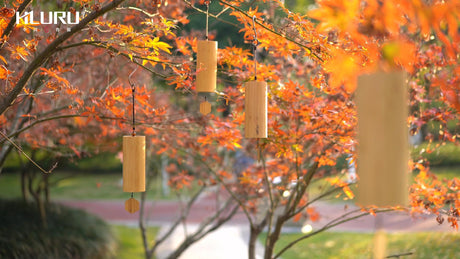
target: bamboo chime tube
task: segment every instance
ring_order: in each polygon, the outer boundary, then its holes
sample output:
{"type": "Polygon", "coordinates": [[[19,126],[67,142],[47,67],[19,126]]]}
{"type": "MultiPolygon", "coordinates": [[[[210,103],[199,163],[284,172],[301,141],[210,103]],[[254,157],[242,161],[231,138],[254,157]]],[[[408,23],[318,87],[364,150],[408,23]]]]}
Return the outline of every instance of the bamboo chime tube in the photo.
{"type": "Polygon", "coordinates": [[[358,145],[357,171],[359,178],[357,189],[357,204],[365,206],[371,205],[382,206],[403,206],[408,204],[408,129],[407,125],[408,105],[408,95],[405,82],[406,78],[404,72],[394,72],[388,73],[378,72],[373,74],[360,76],[358,80],[358,87],[356,93],[356,100],[358,116],[358,145]]]}
{"type": "Polygon", "coordinates": [[[267,83],[262,81],[250,81],[245,84],[245,134],[246,138],[267,138],[267,83]]]}
{"type": "Polygon", "coordinates": [[[145,192],[145,136],[123,136],[123,192],[145,192]]]}
{"type": "Polygon", "coordinates": [[[215,92],[216,87],[217,69],[217,41],[198,41],[197,56],[197,64],[196,87],[196,92],[215,92]]]}

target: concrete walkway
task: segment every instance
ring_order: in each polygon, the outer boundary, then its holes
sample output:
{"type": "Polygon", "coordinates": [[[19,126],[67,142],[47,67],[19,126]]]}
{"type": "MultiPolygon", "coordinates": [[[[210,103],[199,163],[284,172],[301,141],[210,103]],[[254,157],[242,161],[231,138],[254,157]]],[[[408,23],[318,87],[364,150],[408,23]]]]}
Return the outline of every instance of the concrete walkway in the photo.
{"type": "MultiPolygon", "coordinates": [[[[247,221],[243,213],[239,212],[225,225],[212,232],[193,245],[179,258],[184,259],[201,259],[214,258],[224,259],[228,258],[234,259],[247,258],[249,231],[247,221]]],[[[450,232],[455,232],[447,223],[440,225],[436,222],[434,215],[420,215],[414,218],[403,212],[382,213],[383,226],[387,232],[445,231],[450,232]]],[[[119,224],[137,225],[139,213],[130,214],[124,210],[124,201],[61,201],[61,203],[71,207],[80,208],[97,215],[109,222],[119,224]]],[[[174,201],[159,201],[146,205],[146,212],[149,219],[148,224],[162,227],[159,232],[164,232],[171,223],[179,214],[179,204],[174,201]]],[[[315,231],[341,215],[357,208],[351,205],[324,203],[319,202],[314,206],[321,217],[318,222],[306,222],[312,226],[315,231]]],[[[187,234],[197,229],[200,222],[215,210],[215,200],[202,198],[191,209],[187,222],[187,234]]],[[[375,217],[370,215],[334,227],[331,231],[358,232],[373,232],[375,228],[375,217]]],[[[169,239],[164,242],[157,252],[157,258],[162,259],[172,252],[185,237],[184,227],[180,226],[173,233],[169,239]]],[[[301,224],[283,228],[287,232],[300,232],[301,224]]],[[[263,250],[262,245],[258,244],[257,254],[262,258],[263,250]]]]}
{"type": "MultiPolygon", "coordinates": [[[[249,234],[246,226],[240,225],[224,225],[215,231],[210,233],[187,249],[178,259],[240,259],[247,258],[248,250],[248,240],[249,234]]],[[[164,259],[180,244],[185,237],[183,228],[178,228],[164,244],[160,246],[156,255],[158,259],[164,259]]],[[[256,247],[257,255],[256,259],[263,258],[263,250],[262,246],[259,242],[256,247]]],[[[187,231],[192,232],[198,229],[198,225],[194,224],[194,225],[187,226],[187,231]]],[[[163,227],[159,232],[165,231],[168,227],[163,227]]]]}

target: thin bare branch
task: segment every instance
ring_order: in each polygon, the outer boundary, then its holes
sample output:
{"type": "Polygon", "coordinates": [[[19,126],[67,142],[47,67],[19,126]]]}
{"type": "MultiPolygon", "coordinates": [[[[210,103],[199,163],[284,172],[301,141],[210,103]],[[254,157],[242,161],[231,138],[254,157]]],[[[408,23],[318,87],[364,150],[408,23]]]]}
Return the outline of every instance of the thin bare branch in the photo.
{"type": "Polygon", "coordinates": [[[220,184],[222,184],[227,191],[239,205],[245,214],[250,224],[250,226],[254,226],[254,223],[250,214],[246,207],[245,207],[243,203],[237,196],[223,181],[217,174],[212,167],[208,164],[202,159],[198,156],[196,154],[195,158],[208,168],[213,175],[220,184]]]}
{"type": "MultiPolygon", "coordinates": [[[[220,15],[230,8],[231,7],[227,7],[223,9],[219,14],[215,15],[211,13],[209,13],[209,17],[211,17],[215,19],[220,22],[230,25],[236,28],[241,29],[242,27],[234,23],[219,18],[220,15]]],[[[190,1],[186,0],[183,1],[191,8],[201,13],[206,14],[206,11],[196,7],[190,1]]]]}
{"type": "MultiPolygon", "coordinates": [[[[299,213],[306,208],[311,205],[315,202],[328,196],[342,189],[344,187],[335,187],[337,188],[333,188],[319,195],[313,199],[311,200],[303,206],[302,206],[299,208],[289,216],[290,218],[295,216],[295,215],[299,213]]],[[[348,184],[347,186],[349,186],[348,184]]]]}
{"type": "Polygon", "coordinates": [[[5,134],[0,130],[0,135],[1,135],[9,142],[21,153],[35,166],[41,171],[45,174],[47,174],[51,173],[52,169],[48,171],[47,171],[44,169],[36,162],[23,151],[23,149],[5,134]]]}
{"type": "Polygon", "coordinates": [[[187,216],[192,206],[201,193],[204,191],[205,187],[203,186],[191,199],[187,204],[187,205],[182,213],[182,214],[170,227],[163,236],[156,240],[154,245],[152,248],[153,251],[170,236],[175,229],[187,216]]]}
{"type": "Polygon", "coordinates": [[[144,14],[145,15],[151,18],[158,16],[159,14],[158,12],[153,14],[150,13],[140,8],[132,6],[127,6],[129,7],[119,7],[115,10],[132,10],[137,11],[144,14]]]}
{"type": "MultiPolygon", "coordinates": [[[[367,212],[351,217],[343,219],[342,219],[344,215],[351,215],[349,214],[353,212],[350,212],[341,216],[340,216],[324,226],[320,229],[309,234],[303,236],[293,241],[280,250],[273,258],[278,258],[285,252],[290,248],[299,242],[312,236],[325,231],[336,226],[349,221],[354,220],[370,214],[367,212]],[[331,223],[331,222],[335,222],[336,223],[331,223]]],[[[375,213],[381,213],[391,211],[393,211],[393,209],[384,209],[382,210],[376,210],[375,213]]],[[[358,211],[353,211],[354,214],[358,211]]]]}

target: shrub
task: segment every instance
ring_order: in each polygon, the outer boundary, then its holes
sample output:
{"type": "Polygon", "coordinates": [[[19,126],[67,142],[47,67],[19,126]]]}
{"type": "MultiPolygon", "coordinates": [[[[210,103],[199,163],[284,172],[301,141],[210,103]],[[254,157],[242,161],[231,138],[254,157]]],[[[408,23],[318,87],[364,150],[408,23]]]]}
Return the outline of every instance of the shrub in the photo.
{"type": "Polygon", "coordinates": [[[412,157],[415,161],[421,158],[425,158],[429,161],[431,166],[460,166],[460,146],[458,146],[453,143],[447,143],[443,145],[436,149],[435,150],[436,143],[429,145],[428,143],[424,143],[412,149],[412,157]],[[434,149],[432,152],[427,152],[426,150],[430,149],[434,149]]]}
{"type": "Polygon", "coordinates": [[[116,250],[117,243],[109,226],[101,219],[97,217],[80,210],[68,208],[57,204],[51,204],[47,209],[46,228],[42,222],[39,211],[34,203],[27,203],[17,200],[0,200],[0,258],[113,258],[116,250]]]}

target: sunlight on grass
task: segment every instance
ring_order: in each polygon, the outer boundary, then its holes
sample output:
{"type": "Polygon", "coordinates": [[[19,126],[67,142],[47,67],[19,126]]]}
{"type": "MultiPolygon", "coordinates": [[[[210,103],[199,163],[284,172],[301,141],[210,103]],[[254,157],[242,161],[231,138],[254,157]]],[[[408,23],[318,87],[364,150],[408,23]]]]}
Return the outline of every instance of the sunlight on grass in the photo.
{"type": "MultiPolygon", "coordinates": [[[[372,244],[373,234],[369,233],[345,233],[325,232],[317,235],[300,242],[283,254],[282,259],[321,258],[326,258],[330,259],[337,258],[372,258],[372,244]]],[[[387,255],[394,255],[412,251],[413,255],[402,257],[403,258],[431,259],[442,258],[460,258],[460,249],[458,245],[460,242],[460,234],[452,232],[450,233],[422,233],[388,234],[388,240],[387,255]]],[[[278,251],[290,242],[301,236],[301,234],[283,234],[274,251],[278,251]]],[[[261,239],[263,243],[265,236],[261,239]]]]}
{"type": "Polygon", "coordinates": [[[455,177],[460,178],[460,167],[435,167],[431,168],[431,171],[436,174],[437,177],[441,179],[451,179],[455,177]]]}
{"type": "MultiPolygon", "coordinates": [[[[117,258],[122,259],[140,259],[145,258],[144,253],[144,247],[143,249],[141,234],[139,228],[136,226],[130,226],[112,225],[113,231],[119,242],[119,246],[117,252],[117,258]]],[[[156,227],[151,227],[147,229],[148,235],[151,240],[153,240],[158,232],[159,229],[156,227]]]]}
{"type": "MultiPolygon", "coordinates": [[[[122,173],[78,173],[55,171],[50,178],[50,183],[54,183],[51,187],[51,199],[67,200],[71,199],[86,200],[96,199],[101,200],[108,200],[125,199],[129,196],[122,191],[122,173]]],[[[7,198],[14,198],[21,197],[20,178],[20,173],[2,173],[0,176],[0,189],[3,191],[0,197],[7,198]]],[[[148,193],[148,199],[175,199],[177,198],[173,191],[167,196],[162,196],[161,185],[161,179],[155,178],[148,193]]],[[[182,190],[185,192],[189,190],[182,190]]]]}

